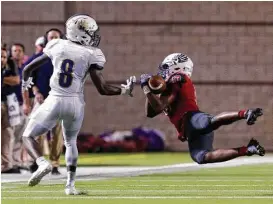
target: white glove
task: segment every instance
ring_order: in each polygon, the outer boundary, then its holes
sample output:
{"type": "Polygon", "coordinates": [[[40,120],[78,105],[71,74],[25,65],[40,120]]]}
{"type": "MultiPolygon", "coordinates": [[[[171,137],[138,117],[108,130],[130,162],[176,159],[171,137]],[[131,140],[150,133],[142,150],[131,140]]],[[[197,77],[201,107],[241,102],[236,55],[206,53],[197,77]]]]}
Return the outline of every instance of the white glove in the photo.
{"type": "Polygon", "coordinates": [[[22,90],[29,90],[27,89],[32,88],[30,87],[35,84],[32,82],[33,78],[34,77],[29,77],[27,80],[27,81],[22,80],[22,90]]]}
{"type": "Polygon", "coordinates": [[[132,93],[134,86],[134,85],[136,82],[136,78],[135,76],[131,76],[126,82],[128,84],[121,84],[121,95],[128,95],[132,97],[133,96],[132,93]]]}

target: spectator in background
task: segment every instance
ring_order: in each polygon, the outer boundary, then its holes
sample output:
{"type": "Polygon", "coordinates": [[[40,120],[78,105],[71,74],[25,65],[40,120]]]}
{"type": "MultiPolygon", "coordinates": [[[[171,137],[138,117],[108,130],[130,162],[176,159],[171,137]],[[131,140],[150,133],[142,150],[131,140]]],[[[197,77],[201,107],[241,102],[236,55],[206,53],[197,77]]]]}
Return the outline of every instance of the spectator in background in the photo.
{"type": "Polygon", "coordinates": [[[34,56],[37,54],[42,53],[44,45],[45,45],[45,37],[43,36],[40,37],[39,36],[35,42],[35,55],[34,56]]]}
{"type": "MultiPolygon", "coordinates": [[[[14,128],[15,141],[14,144],[13,156],[14,160],[17,164],[20,167],[24,166],[22,159],[22,152],[23,148],[22,139],[22,134],[24,130],[25,126],[27,122],[27,118],[25,114],[24,113],[26,108],[23,103],[23,99],[21,91],[21,85],[22,77],[23,65],[25,49],[24,45],[20,43],[13,43],[11,47],[11,57],[15,62],[18,68],[18,70],[20,78],[20,84],[15,87],[15,91],[20,107],[20,112],[21,120],[20,124],[19,124],[12,128],[14,128]]],[[[33,104],[33,100],[34,96],[32,92],[30,90],[29,96],[31,100],[29,106],[30,108],[33,104]]]]}
{"type": "Polygon", "coordinates": [[[7,102],[7,96],[8,96],[14,93],[14,86],[19,84],[20,80],[18,74],[18,69],[13,61],[7,57],[7,51],[4,46],[1,50],[1,173],[20,173],[20,169],[15,166],[19,164],[14,163],[13,155],[14,145],[15,140],[14,133],[9,121],[9,114],[7,102]]]}
{"type": "Polygon", "coordinates": [[[24,54],[23,61],[23,65],[29,58],[29,56],[25,55],[24,54]]]}
{"type": "MultiPolygon", "coordinates": [[[[35,96],[35,104],[32,111],[35,111],[43,102],[47,97],[49,93],[50,89],[50,79],[53,73],[53,66],[51,60],[47,60],[49,61],[43,64],[41,68],[35,71],[34,71],[32,75],[34,79],[33,78],[34,85],[32,89],[35,96]]],[[[63,141],[62,130],[60,122],[57,122],[56,126],[52,129],[51,133],[50,148],[50,159],[53,167],[52,172],[53,175],[59,175],[60,173],[58,169],[60,157],[63,149],[63,141]]],[[[44,43],[43,47],[45,47],[46,43],[54,39],[62,38],[62,32],[56,28],[52,28],[47,31],[44,37],[44,43]]],[[[44,147],[43,147],[45,135],[37,138],[41,148],[41,152],[44,152],[44,147]]],[[[43,54],[41,49],[40,52],[36,54],[29,58],[28,62],[26,64],[30,63],[30,62],[43,54]]],[[[30,168],[32,172],[36,171],[38,167],[35,161],[30,168]]],[[[41,45],[42,40],[38,38],[35,44],[36,48],[38,48],[36,44],[41,45]]]]}

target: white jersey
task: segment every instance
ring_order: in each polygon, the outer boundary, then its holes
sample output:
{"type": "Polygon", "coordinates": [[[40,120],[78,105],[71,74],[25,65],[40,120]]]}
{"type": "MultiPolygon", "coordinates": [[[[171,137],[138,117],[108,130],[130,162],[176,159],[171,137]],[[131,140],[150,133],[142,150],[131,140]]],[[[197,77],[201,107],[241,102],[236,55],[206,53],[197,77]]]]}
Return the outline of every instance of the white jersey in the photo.
{"type": "Polygon", "coordinates": [[[101,50],[98,48],[79,45],[68,40],[58,39],[54,39],[47,43],[46,47],[44,48],[43,52],[51,58],[54,69],[53,74],[51,77],[50,82],[51,91],[50,91],[49,95],[62,96],[82,96],[83,94],[84,83],[90,66],[94,64],[97,67],[103,68],[105,61],[106,63],[105,57],[101,50]]]}

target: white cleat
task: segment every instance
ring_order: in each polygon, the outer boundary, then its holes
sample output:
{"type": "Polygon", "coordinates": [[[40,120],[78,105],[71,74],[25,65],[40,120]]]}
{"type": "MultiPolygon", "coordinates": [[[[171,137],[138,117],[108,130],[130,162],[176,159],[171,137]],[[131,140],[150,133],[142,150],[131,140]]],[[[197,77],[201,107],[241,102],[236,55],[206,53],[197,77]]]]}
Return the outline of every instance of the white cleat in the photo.
{"type": "Polygon", "coordinates": [[[80,195],[81,193],[75,189],[75,186],[66,186],[65,190],[65,194],[68,195],[80,195]]]}
{"type": "Polygon", "coordinates": [[[51,172],[52,168],[52,165],[48,162],[46,161],[44,162],[40,165],[39,165],[38,169],[34,172],[28,182],[29,187],[30,186],[34,186],[38,184],[44,176],[51,172]]]}

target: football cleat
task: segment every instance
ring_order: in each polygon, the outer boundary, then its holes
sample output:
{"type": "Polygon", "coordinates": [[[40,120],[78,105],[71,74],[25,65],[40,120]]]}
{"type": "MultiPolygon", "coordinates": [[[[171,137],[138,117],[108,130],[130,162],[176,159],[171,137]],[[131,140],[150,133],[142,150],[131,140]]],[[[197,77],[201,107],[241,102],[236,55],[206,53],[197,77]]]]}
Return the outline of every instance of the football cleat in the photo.
{"type": "Polygon", "coordinates": [[[61,174],[58,169],[58,167],[53,167],[51,173],[53,175],[61,175],[61,174]]]}
{"type": "Polygon", "coordinates": [[[257,108],[255,109],[251,109],[247,110],[246,114],[245,112],[245,117],[248,125],[253,125],[257,119],[259,117],[263,115],[262,109],[261,108],[257,108]]]}
{"type": "Polygon", "coordinates": [[[67,185],[65,189],[65,194],[68,195],[87,195],[87,193],[86,192],[78,191],[76,190],[75,186],[73,186],[67,185]]]}
{"type": "Polygon", "coordinates": [[[52,166],[49,162],[45,161],[44,161],[32,175],[28,182],[29,187],[30,186],[34,186],[38,184],[44,176],[51,172],[52,168],[52,166]]]}
{"type": "Polygon", "coordinates": [[[260,155],[258,156],[263,156],[265,155],[265,151],[264,147],[261,146],[258,141],[252,138],[249,143],[247,147],[247,156],[251,156],[255,154],[260,155]]]}

